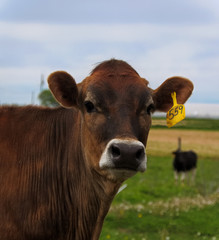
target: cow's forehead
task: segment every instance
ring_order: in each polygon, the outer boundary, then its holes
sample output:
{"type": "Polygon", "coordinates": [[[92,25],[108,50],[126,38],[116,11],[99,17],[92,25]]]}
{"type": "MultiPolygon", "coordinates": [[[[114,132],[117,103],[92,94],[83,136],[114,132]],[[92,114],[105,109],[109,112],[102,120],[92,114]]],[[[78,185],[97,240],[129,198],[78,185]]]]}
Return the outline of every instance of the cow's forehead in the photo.
{"type": "Polygon", "coordinates": [[[83,92],[84,98],[92,99],[94,97],[100,99],[106,100],[107,99],[122,100],[130,98],[134,99],[144,95],[144,97],[149,96],[151,92],[148,86],[148,81],[140,77],[138,73],[129,65],[125,62],[116,60],[111,60],[102,63],[99,65],[92,71],[90,76],[86,78],[83,82],[83,92]]]}
{"type": "Polygon", "coordinates": [[[147,81],[144,80],[139,77],[138,75],[134,74],[115,73],[111,73],[99,72],[101,73],[92,74],[94,75],[90,76],[88,84],[88,88],[91,86],[104,89],[114,89],[115,91],[119,89],[118,88],[122,90],[121,87],[126,88],[130,88],[128,87],[135,86],[137,90],[137,88],[147,87],[147,81]]]}
{"type": "Polygon", "coordinates": [[[113,73],[117,74],[121,74],[134,73],[138,75],[138,73],[127,63],[123,61],[114,59],[110,59],[112,60],[105,61],[101,63],[97,66],[95,67],[91,73],[91,75],[95,74],[96,73],[104,72],[108,74],[113,73]]]}
{"type": "Polygon", "coordinates": [[[128,103],[134,102],[138,102],[142,101],[145,102],[151,99],[151,92],[147,85],[149,83],[143,79],[136,75],[112,74],[109,75],[105,74],[98,74],[91,75],[87,80],[86,89],[84,89],[84,97],[86,100],[102,102],[120,102],[124,104],[124,102],[128,103]]]}

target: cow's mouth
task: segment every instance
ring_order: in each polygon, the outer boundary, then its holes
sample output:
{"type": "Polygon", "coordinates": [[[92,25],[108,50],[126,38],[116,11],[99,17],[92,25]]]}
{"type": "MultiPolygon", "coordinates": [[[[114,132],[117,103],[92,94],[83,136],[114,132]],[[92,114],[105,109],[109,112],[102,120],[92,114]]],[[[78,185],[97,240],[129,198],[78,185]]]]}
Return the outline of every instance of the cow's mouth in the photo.
{"type": "Polygon", "coordinates": [[[134,170],[135,169],[125,168],[110,168],[106,170],[108,174],[107,175],[109,179],[123,182],[124,181],[129,178],[135,175],[138,171],[134,170]]]}
{"type": "Polygon", "coordinates": [[[130,166],[118,166],[120,167],[112,168],[113,169],[124,171],[132,171],[136,172],[139,171],[135,168],[137,167],[132,166],[134,167],[130,166]]]}

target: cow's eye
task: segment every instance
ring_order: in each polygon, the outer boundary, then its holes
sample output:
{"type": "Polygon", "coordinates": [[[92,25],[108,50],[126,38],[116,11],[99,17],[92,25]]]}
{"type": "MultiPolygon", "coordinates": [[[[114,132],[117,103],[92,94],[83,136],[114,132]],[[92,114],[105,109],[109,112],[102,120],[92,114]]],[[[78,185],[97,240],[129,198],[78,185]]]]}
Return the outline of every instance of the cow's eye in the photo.
{"type": "Polygon", "coordinates": [[[95,108],[94,104],[90,101],[85,101],[84,104],[87,111],[89,113],[95,112],[96,109],[95,108]]]}
{"type": "Polygon", "coordinates": [[[155,105],[154,104],[150,104],[147,108],[147,114],[150,115],[151,115],[151,114],[155,109],[155,105]]]}

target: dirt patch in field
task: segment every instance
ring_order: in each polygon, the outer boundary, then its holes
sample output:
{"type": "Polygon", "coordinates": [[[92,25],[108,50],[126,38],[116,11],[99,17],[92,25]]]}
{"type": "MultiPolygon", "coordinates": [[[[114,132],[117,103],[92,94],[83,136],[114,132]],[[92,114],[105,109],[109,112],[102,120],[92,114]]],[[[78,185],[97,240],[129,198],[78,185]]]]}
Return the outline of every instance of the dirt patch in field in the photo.
{"type": "Polygon", "coordinates": [[[213,158],[219,161],[219,132],[207,131],[185,130],[151,129],[149,134],[147,147],[147,151],[148,155],[163,156],[171,156],[171,153],[178,148],[178,137],[181,137],[182,143],[182,150],[193,150],[198,153],[199,157],[208,158],[213,158]]]}

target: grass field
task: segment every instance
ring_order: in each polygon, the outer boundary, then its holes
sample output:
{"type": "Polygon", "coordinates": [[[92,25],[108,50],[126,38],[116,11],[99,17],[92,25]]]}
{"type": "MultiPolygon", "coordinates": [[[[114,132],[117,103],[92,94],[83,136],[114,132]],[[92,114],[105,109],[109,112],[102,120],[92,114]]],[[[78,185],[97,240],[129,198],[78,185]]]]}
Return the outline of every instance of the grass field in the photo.
{"type": "Polygon", "coordinates": [[[105,221],[100,239],[131,240],[193,240],[200,239],[219,240],[219,120],[195,119],[188,119],[183,124],[172,129],[168,129],[164,127],[164,119],[154,119],[152,128],[149,135],[147,148],[148,162],[148,168],[146,172],[142,174],[138,174],[124,183],[128,186],[117,195],[107,216],[105,221]],[[199,155],[197,175],[195,183],[175,184],[173,176],[172,163],[173,155],[170,153],[177,148],[177,141],[178,137],[182,137],[182,150],[194,149],[199,155]]]}

